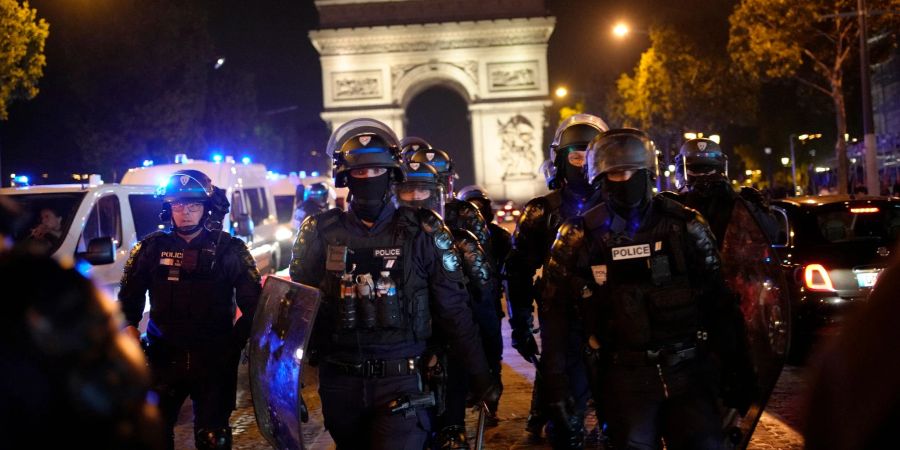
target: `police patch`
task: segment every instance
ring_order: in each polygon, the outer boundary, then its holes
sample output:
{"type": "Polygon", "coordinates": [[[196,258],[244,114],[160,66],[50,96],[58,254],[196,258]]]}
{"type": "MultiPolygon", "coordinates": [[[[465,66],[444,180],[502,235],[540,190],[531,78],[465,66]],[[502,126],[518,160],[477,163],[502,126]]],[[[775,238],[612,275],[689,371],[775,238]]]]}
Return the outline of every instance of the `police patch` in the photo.
{"type": "Polygon", "coordinates": [[[183,186],[187,184],[190,180],[191,179],[190,176],[186,175],[182,175],[179,179],[180,182],[183,186]]]}
{"type": "Polygon", "coordinates": [[[428,161],[432,161],[435,155],[435,153],[433,152],[426,152],[426,157],[428,161]]]}
{"type": "Polygon", "coordinates": [[[414,170],[418,170],[420,166],[420,163],[414,162],[410,162],[412,163],[409,163],[410,168],[411,168],[414,170]]]}
{"type": "Polygon", "coordinates": [[[400,257],[402,252],[400,247],[389,247],[387,248],[375,248],[373,252],[373,256],[377,258],[396,258],[400,257]]]}
{"type": "Polygon", "coordinates": [[[359,139],[360,144],[364,146],[368,145],[368,144],[371,140],[371,136],[360,136],[359,139]]]}
{"type": "Polygon", "coordinates": [[[651,253],[651,249],[649,244],[642,244],[638,245],[612,248],[612,260],[620,260],[640,258],[644,258],[649,257],[651,253]]]}
{"type": "Polygon", "coordinates": [[[607,279],[607,265],[595,265],[591,267],[592,273],[594,280],[597,284],[602,286],[606,283],[607,279]]]}
{"type": "Polygon", "coordinates": [[[707,142],[703,141],[701,141],[697,143],[698,148],[701,152],[705,150],[707,146],[707,142]]]}

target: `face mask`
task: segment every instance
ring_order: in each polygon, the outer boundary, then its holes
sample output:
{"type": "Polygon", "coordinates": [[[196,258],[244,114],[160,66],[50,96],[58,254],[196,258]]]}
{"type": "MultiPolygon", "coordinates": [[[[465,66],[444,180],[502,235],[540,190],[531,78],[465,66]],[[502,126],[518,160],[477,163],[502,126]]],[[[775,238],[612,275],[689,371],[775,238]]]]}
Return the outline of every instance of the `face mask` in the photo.
{"type": "Polygon", "coordinates": [[[369,222],[374,222],[388,202],[389,196],[388,196],[390,180],[388,172],[375,177],[363,178],[348,177],[348,186],[351,196],[350,206],[355,215],[360,219],[369,222]]]}
{"type": "Polygon", "coordinates": [[[649,179],[644,171],[638,171],[625,181],[610,181],[607,179],[603,181],[603,190],[610,203],[615,207],[626,209],[632,209],[640,206],[642,202],[649,198],[650,194],[649,179]]]}
{"type": "Polygon", "coordinates": [[[585,195],[591,192],[591,188],[589,185],[585,176],[583,167],[574,166],[566,162],[565,176],[566,180],[566,187],[574,192],[585,195]]]}

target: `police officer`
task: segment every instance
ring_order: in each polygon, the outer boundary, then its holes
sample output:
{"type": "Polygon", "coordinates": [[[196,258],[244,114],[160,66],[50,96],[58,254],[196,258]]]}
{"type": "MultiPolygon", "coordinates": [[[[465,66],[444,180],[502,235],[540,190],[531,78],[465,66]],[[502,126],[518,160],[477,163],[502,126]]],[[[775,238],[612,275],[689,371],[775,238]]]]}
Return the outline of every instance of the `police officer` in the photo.
{"type": "Polygon", "coordinates": [[[734,204],[739,201],[743,203],[762,229],[763,233],[772,241],[776,240],[779,227],[764,197],[757,189],[747,186],[741,187],[739,193],[734,191],[728,178],[727,157],[717,142],[706,138],[695,138],[685,142],[680,149],[676,162],[676,184],[680,189],[680,194],[675,198],[686,205],[699,211],[708,222],[716,238],[720,249],[725,236],[725,231],[731,219],[734,204]]]}
{"type": "MultiPolygon", "coordinates": [[[[329,207],[329,200],[334,197],[334,192],[332,188],[325,183],[318,182],[302,189],[302,197],[296,196],[301,199],[296,207],[293,220],[297,229],[306,217],[326,211],[329,207]]],[[[298,191],[301,190],[302,185],[298,185],[298,191]]]]}
{"type": "Polygon", "coordinates": [[[320,393],[325,423],[339,449],[422,449],[431,428],[426,409],[434,401],[422,392],[421,361],[432,333],[432,319],[452,342],[451,347],[465,363],[478,401],[495,393],[472,313],[452,235],[434,210],[393,206],[391,184],[405,180],[401,169],[399,141],[385,124],[371,119],[356,119],[335,130],[327,147],[334,160],[335,185],[350,188],[349,212],[336,209],[305,219],[296,242],[290,272],[294,281],[321,287],[325,297],[315,324],[310,347],[312,359],[319,364],[320,393]]]}
{"type": "Polygon", "coordinates": [[[218,229],[229,206],[223,190],[214,187],[207,175],[195,170],[183,170],[173,174],[165,187],[161,219],[173,223],[170,232],[158,231],[146,237],[134,247],[124,269],[119,297],[128,326],[126,330],[137,338],[146,295],[149,290],[150,314],[146,336],[146,354],[154,378],[153,389],[159,397],[159,406],[165,422],[169,448],[173,447],[174,429],[180,408],[188,395],[193,399],[195,444],[198,449],[230,449],[232,440],[229,417],[235,406],[237,369],[241,352],[248,338],[251,324],[261,290],[259,273],[245,243],[218,229]],[[235,301],[243,314],[235,323],[235,301]]]}
{"type": "Polygon", "coordinates": [[[713,449],[721,446],[721,420],[717,408],[716,371],[711,354],[727,359],[737,347],[743,324],[736,302],[724,284],[714,237],[702,217],[695,211],[650,190],[658,169],[655,148],[646,133],[632,129],[616,129],[603,132],[592,140],[586,156],[587,180],[601,191],[603,202],[562,225],[544,272],[546,279],[543,292],[544,320],[542,324],[543,360],[556,424],[569,424],[565,431],[576,434],[582,423],[573,418],[571,403],[567,398],[564,354],[569,327],[568,304],[580,304],[589,348],[602,352],[604,359],[602,402],[614,448],[659,448],[661,436],[670,449],[696,448],[713,449]]]}
{"type": "MultiPolygon", "coordinates": [[[[502,389],[500,381],[500,363],[502,356],[502,339],[500,329],[500,318],[496,306],[499,300],[500,283],[489,257],[475,236],[467,230],[457,227],[451,227],[456,249],[460,255],[470,297],[470,305],[474,313],[474,318],[480,329],[484,349],[494,381],[502,389]]],[[[434,443],[434,448],[447,449],[468,449],[464,424],[468,386],[464,362],[457,357],[442,358],[446,377],[442,402],[435,429],[438,430],[434,443]]],[[[397,185],[397,199],[399,204],[412,207],[426,207],[443,215],[444,209],[443,185],[439,182],[437,170],[425,163],[410,162],[404,165],[407,180],[397,185]]],[[[499,397],[488,404],[489,420],[496,426],[496,411],[499,397]]],[[[447,339],[439,335],[434,339],[439,355],[443,353],[440,349],[448,344],[447,339]]]]}
{"type": "MultiPolygon", "coordinates": [[[[576,114],[562,122],[556,132],[550,147],[550,162],[545,173],[550,193],[530,200],[526,205],[513,234],[511,247],[504,267],[510,326],[512,330],[512,345],[523,358],[536,364],[539,351],[534,336],[533,315],[533,303],[540,299],[539,284],[533,281],[536,271],[544,265],[559,226],[565,220],[580,214],[584,211],[594,192],[593,188],[587,183],[584,173],[584,154],[590,139],[609,128],[599,117],[587,114],[576,114]]],[[[569,364],[570,387],[579,412],[584,410],[589,394],[581,353],[583,339],[573,333],[571,345],[567,348],[569,364]]],[[[540,435],[547,421],[547,416],[543,410],[542,379],[538,373],[533,391],[532,402],[526,429],[536,435],[540,435]]]]}
{"type": "Polygon", "coordinates": [[[492,206],[492,201],[488,193],[483,187],[476,185],[470,185],[461,189],[457,195],[457,199],[469,202],[476,206],[487,224],[489,235],[489,241],[492,252],[494,267],[501,270],[511,249],[511,235],[505,228],[493,222],[495,215],[492,206]]]}
{"type": "Polygon", "coordinates": [[[432,145],[424,139],[416,136],[407,136],[402,139],[400,143],[401,149],[401,158],[403,162],[409,162],[414,153],[421,149],[432,149],[432,145]]]}

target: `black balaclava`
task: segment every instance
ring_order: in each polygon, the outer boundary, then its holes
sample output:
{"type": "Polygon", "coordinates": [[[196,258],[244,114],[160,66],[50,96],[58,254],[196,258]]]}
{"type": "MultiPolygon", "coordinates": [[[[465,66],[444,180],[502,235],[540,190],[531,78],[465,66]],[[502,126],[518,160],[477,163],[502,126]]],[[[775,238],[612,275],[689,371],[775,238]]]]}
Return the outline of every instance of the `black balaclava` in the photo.
{"type": "Polygon", "coordinates": [[[369,222],[375,222],[379,215],[390,199],[390,181],[389,171],[379,176],[364,178],[348,177],[348,187],[351,195],[350,206],[355,215],[360,219],[369,222]]]}
{"type": "Polygon", "coordinates": [[[635,172],[632,177],[625,181],[610,181],[604,177],[602,184],[602,190],[611,205],[617,213],[625,215],[631,210],[641,208],[651,198],[652,194],[649,175],[647,171],[642,169],[635,172]]]}
{"type": "Polygon", "coordinates": [[[591,185],[587,182],[584,171],[584,167],[578,167],[573,165],[566,161],[565,164],[566,165],[565,170],[566,188],[582,196],[588,196],[591,192],[591,185]]]}

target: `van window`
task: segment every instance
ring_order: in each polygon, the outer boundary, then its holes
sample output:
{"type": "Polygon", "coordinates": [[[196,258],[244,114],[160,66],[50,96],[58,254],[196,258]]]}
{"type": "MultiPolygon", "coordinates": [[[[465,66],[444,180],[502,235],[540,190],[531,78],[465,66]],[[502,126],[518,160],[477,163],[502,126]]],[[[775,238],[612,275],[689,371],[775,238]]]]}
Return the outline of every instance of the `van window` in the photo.
{"type": "Polygon", "coordinates": [[[292,219],[294,207],[294,195],[280,195],[275,197],[275,203],[277,219],[279,223],[289,223],[292,219]]]}
{"type": "Polygon", "coordinates": [[[167,228],[168,224],[159,220],[159,215],[162,210],[162,203],[160,199],[151,194],[133,194],[128,196],[130,206],[137,239],[140,240],[153,232],[167,228]]]}
{"type": "Polygon", "coordinates": [[[268,217],[268,206],[264,196],[264,189],[256,188],[250,188],[248,189],[244,189],[244,193],[251,218],[255,224],[259,224],[268,217]]]}
{"type": "Polygon", "coordinates": [[[90,212],[76,248],[76,253],[86,252],[88,243],[93,239],[101,237],[109,237],[113,239],[114,243],[117,248],[122,244],[122,230],[119,198],[115,195],[108,195],[99,199],[90,212]]]}

